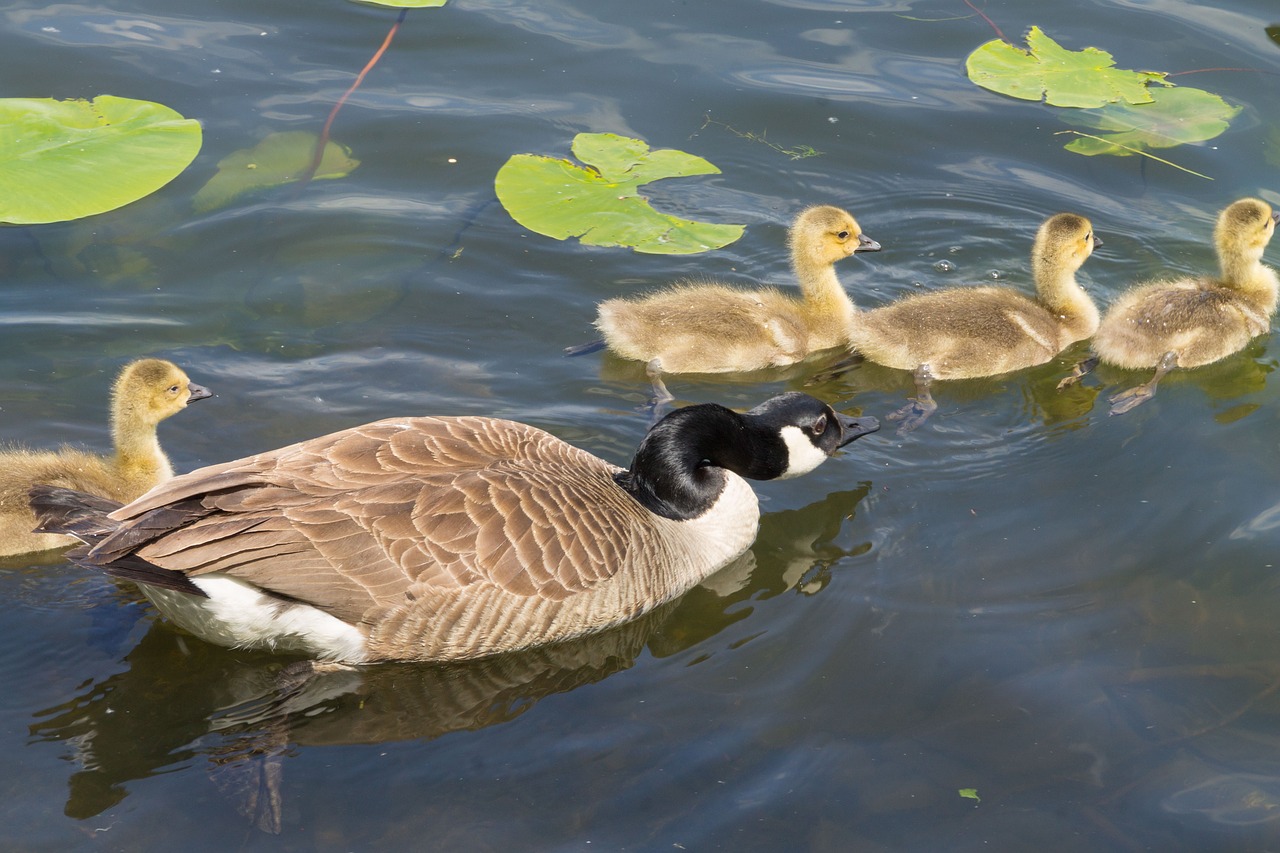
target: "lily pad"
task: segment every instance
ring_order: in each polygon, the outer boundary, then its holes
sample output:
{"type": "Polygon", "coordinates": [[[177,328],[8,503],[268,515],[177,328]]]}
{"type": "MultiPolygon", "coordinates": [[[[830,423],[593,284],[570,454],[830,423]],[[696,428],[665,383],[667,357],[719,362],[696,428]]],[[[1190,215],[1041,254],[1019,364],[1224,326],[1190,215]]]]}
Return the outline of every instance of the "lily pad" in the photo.
{"type": "Polygon", "coordinates": [[[116,209],[153,193],[171,181],[191,163],[203,144],[200,123],[158,103],[103,95],[92,100],[0,99],[0,223],[35,224],[72,220],[116,209]]]}
{"type": "Polygon", "coordinates": [[[561,240],[577,236],[584,244],[602,246],[626,246],[643,253],[666,254],[692,254],[719,248],[740,238],[745,226],[695,222],[659,212],[636,192],[640,185],[664,178],[720,173],[718,169],[703,158],[673,149],[651,150],[644,141],[606,133],[581,133],[574,138],[572,152],[587,168],[563,159],[527,154],[514,155],[501,167],[494,181],[498,198],[516,221],[533,231],[561,240]]]}
{"type": "Polygon", "coordinates": [[[1084,137],[1076,139],[1065,146],[1068,150],[1088,156],[1107,154],[1123,156],[1157,148],[1166,148],[1215,138],[1226,130],[1232,118],[1240,112],[1240,108],[1230,105],[1218,95],[1188,86],[1152,91],[1153,101],[1147,104],[1113,104],[1097,110],[1086,111],[1074,116],[1081,123],[1107,133],[1094,138],[1084,137]]]}
{"type": "Polygon", "coordinates": [[[1136,104],[1151,102],[1152,96],[1147,84],[1154,82],[1164,83],[1164,73],[1117,69],[1110,53],[1091,47],[1078,51],[1068,51],[1034,25],[1027,36],[1028,50],[1023,50],[999,39],[982,44],[965,60],[969,79],[984,88],[1017,98],[1038,101],[1042,98],[1051,105],[1067,107],[1094,108],[1117,102],[1136,104]]]}
{"type": "MultiPolygon", "coordinates": [[[[225,206],[240,196],[249,192],[284,185],[298,180],[309,170],[318,140],[317,134],[306,131],[289,131],[270,134],[250,149],[241,149],[223,158],[218,164],[218,172],[194,195],[193,206],[197,211],[204,212],[225,206]]],[[[322,159],[312,180],[344,178],[359,165],[359,161],[351,158],[349,149],[331,140],[326,143],[322,159]]]]}

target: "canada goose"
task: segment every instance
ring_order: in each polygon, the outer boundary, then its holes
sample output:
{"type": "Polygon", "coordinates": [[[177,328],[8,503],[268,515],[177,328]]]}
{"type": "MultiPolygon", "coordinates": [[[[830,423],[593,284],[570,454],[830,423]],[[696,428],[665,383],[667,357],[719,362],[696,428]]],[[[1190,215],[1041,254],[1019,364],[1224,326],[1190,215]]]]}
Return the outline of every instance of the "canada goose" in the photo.
{"type": "Polygon", "coordinates": [[[850,345],[868,361],[914,372],[917,396],[906,406],[887,417],[901,421],[900,431],[907,432],[919,426],[937,409],[930,393],[930,381],[991,376],[1045,363],[1069,345],[1090,336],[1099,324],[1099,313],[1092,300],[1076,281],[1076,273],[1101,240],[1095,237],[1088,218],[1062,212],[1047,219],[1038,230],[1030,257],[1037,294],[1033,299],[1009,288],[994,286],[960,287],[909,296],[881,308],[861,312],[854,321],[850,345]]]}
{"type": "Polygon", "coordinates": [[[796,363],[814,352],[844,345],[855,308],[838,280],[833,264],[857,252],[880,251],[881,245],[865,235],[852,215],[839,208],[825,205],[807,208],[796,217],[788,233],[792,267],[800,286],[800,299],[774,288],[743,290],[713,281],[688,281],[645,296],[609,299],[599,304],[596,324],[609,348],[621,357],[645,362],[658,405],[671,399],[660,374],[742,372],[796,363]]]}
{"type": "Polygon", "coordinates": [[[31,532],[36,520],[28,504],[27,490],[36,482],[57,485],[122,502],[132,500],[173,475],[171,464],[158,443],[156,432],[158,423],[185,408],[189,402],[211,396],[207,389],[190,381],[182,370],[170,362],[155,358],[132,361],[121,370],[112,388],[110,421],[115,453],[110,458],[66,446],[56,451],[38,451],[16,448],[0,452],[0,556],[9,556],[69,546],[76,543],[71,537],[31,532]]]}
{"type": "MultiPolygon", "coordinates": [[[[1093,353],[1103,362],[1125,369],[1156,368],[1150,381],[1111,396],[1111,415],[1123,414],[1154,396],[1159,381],[1174,367],[1192,368],[1212,363],[1242,349],[1250,339],[1268,331],[1280,287],[1276,272],[1262,263],[1263,252],[1274,234],[1279,215],[1264,201],[1249,197],[1232,203],[1219,214],[1213,235],[1220,268],[1220,277],[1193,277],[1142,284],[1121,295],[1109,308],[1092,342],[1093,353]]],[[[1093,367],[1092,362],[1082,363],[1058,387],[1072,384],[1093,367]]]]}
{"type": "Polygon", "coordinates": [[[76,492],[36,485],[30,494],[43,531],[73,533],[87,543],[67,556],[78,564],[137,582],[162,613],[187,630],[216,644],[295,651],[344,663],[472,658],[568,639],[625,622],[685,592],[750,547],[760,518],[756,496],[744,479],[787,478],[810,471],[845,444],[879,428],[874,418],[848,418],[810,396],[793,392],[770,399],[743,415],[713,403],[677,409],[651,428],[625,471],[529,425],[485,417],[428,417],[384,420],[174,478],[109,515],[76,492]]]}

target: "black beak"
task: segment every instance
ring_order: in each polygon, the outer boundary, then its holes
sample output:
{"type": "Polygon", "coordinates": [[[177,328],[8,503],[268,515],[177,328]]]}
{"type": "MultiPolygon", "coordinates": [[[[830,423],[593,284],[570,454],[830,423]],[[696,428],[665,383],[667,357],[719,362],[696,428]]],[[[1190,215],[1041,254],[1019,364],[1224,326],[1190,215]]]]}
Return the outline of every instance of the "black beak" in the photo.
{"type": "Polygon", "coordinates": [[[1099,247],[1104,245],[1104,241],[1095,233],[1093,237],[1094,248],[1099,247]]]}
{"type": "Polygon", "coordinates": [[[852,417],[837,413],[842,429],[842,435],[838,446],[842,447],[851,443],[862,436],[875,432],[881,428],[877,419],[869,416],[859,417],[852,417]]]}
{"type": "Polygon", "coordinates": [[[1280,211],[1272,214],[1272,220],[1280,226],[1280,211]]]}
{"type": "Polygon", "coordinates": [[[202,386],[192,382],[188,384],[189,396],[188,403],[197,400],[213,396],[211,391],[202,386]]]}
{"type": "Polygon", "coordinates": [[[881,244],[862,233],[858,234],[859,244],[854,253],[861,252],[872,252],[881,250],[881,244]]]}

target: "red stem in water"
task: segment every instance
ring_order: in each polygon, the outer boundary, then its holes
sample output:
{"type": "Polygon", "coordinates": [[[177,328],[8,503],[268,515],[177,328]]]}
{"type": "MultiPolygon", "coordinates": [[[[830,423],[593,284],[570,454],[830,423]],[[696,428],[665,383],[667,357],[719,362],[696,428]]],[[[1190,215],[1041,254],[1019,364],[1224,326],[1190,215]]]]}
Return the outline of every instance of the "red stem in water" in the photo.
{"type": "Polygon", "coordinates": [[[339,111],[348,99],[360,85],[370,70],[374,67],[390,46],[394,36],[407,15],[408,7],[401,9],[397,19],[390,29],[379,48],[358,74],[354,82],[340,97],[331,110],[319,136],[311,163],[301,179],[295,194],[303,189],[315,175],[322,162],[325,149],[329,140],[331,128],[339,111]]]}
{"type": "Polygon", "coordinates": [[[965,4],[983,19],[987,24],[991,26],[1000,39],[1009,43],[1009,40],[997,25],[981,10],[970,0],[964,0],[965,4]]]}

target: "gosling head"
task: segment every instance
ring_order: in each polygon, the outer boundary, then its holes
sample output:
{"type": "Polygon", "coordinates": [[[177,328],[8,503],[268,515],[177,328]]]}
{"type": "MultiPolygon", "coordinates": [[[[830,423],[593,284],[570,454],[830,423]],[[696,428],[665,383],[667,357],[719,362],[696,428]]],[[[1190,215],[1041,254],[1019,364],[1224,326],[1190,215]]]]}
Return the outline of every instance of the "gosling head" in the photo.
{"type": "Polygon", "coordinates": [[[1034,264],[1038,270],[1043,267],[1049,269],[1076,272],[1093,252],[1094,248],[1103,244],[1101,239],[1094,234],[1091,222],[1085,217],[1069,213],[1059,213],[1046,220],[1039,229],[1034,244],[1032,254],[1034,264]]]}
{"type": "Polygon", "coordinates": [[[833,264],[857,252],[880,251],[881,245],[863,233],[855,218],[845,210],[829,205],[809,207],[797,217],[789,233],[789,240],[792,252],[812,265],[826,265],[833,264]]]}
{"type": "Polygon", "coordinates": [[[131,363],[122,370],[113,387],[113,402],[117,411],[126,412],[147,424],[154,425],[182,410],[192,401],[211,396],[211,391],[191,381],[184,371],[169,361],[158,359],[141,359],[131,363]]]}
{"type": "Polygon", "coordinates": [[[1280,217],[1267,202],[1254,198],[1246,198],[1237,201],[1225,208],[1218,217],[1214,235],[1216,250],[1225,267],[1233,257],[1250,262],[1259,262],[1276,229],[1280,217]]]}

